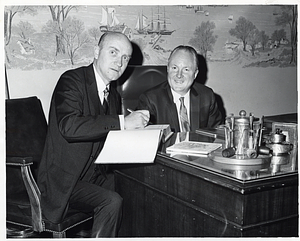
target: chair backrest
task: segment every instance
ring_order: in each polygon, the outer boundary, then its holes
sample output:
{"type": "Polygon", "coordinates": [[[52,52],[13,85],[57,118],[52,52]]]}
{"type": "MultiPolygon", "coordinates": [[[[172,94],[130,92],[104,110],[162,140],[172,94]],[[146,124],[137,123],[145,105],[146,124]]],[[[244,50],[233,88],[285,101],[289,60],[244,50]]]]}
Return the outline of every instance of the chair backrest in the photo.
{"type": "Polygon", "coordinates": [[[139,96],[145,91],[167,80],[167,70],[166,66],[128,66],[124,73],[117,82],[117,87],[121,96],[122,100],[123,109],[123,113],[126,113],[126,108],[134,109],[137,107],[138,101],[139,96]]]}
{"type": "Polygon", "coordinates": [[[44,146],[47,130],[47,124],[46,120],[40,100],[36,97],[26,97],[28,98],[10,99],[6,99],[6,156],[13,157],[26,157],[30,156],[33,157],[33,175],[35,176],[42,154],[44,146]]]}

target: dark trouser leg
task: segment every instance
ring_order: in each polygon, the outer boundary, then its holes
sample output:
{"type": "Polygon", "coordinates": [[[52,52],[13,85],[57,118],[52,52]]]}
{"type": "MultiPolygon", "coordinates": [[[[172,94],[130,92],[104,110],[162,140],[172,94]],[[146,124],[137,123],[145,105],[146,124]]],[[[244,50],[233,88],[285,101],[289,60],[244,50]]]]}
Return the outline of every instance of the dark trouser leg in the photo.
{"type": "Polygon", "coordinates": [[[70,207],[79,210],[83,212],[94,212],[94,221],[92,229],[92,237],[116,237],[120,224],[122,216],[122,203],[123,199],[115,192],[106,189],[100,186],[83,181],[78,181],[71,195],[70,200],[70,207]]]}

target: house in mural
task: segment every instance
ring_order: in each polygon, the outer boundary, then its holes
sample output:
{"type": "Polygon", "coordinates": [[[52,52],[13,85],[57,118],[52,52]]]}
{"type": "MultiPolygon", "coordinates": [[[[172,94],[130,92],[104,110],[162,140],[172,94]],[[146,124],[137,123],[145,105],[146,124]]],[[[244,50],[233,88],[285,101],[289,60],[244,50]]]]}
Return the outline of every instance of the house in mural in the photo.
{"type": "Polygon", "coordinates": [[[203,6],[199,5],[201,6],[195,6],[194,10],[196,14],[197,13],[204,13],[204,11],[203,6]]]}
{"type": "Polygon", "coordinates": [[[35,54],[35,49],[30,39],[26,40],[18,40],[17,43],[19,45],[21,54],[28,55],[35,54]]]}
{"type": "Polygon", "coordinates": [[[242,46],[242,43],[230,42],[226,42],[224,47],[225,51],[227,54],[231,54],[237,51],[237,50],[240,45],[242,46]]]}
{"type": "Polygon", "coordinates": [[[133,34],[132,29],[128,27],[125,23],[121,24],[120,23],[120,22],[115,14],[116,13],[115,8],[109,7],[110,8],[105,7],[107,8],[102,7],[102,16],[100,24],[100,31],[103,32],[120,32],[124,34],[131,40],[133,36],[133,34]]]}
{"type": "Polygon", "coordinates": [[[202,14],[206,15],[204,16],[209,16],[209,11],[205,10],[204,10],[203,6],[199,5],[201,6],[195,6],[194,9],[195,13],[202,14]]]}
{"type": "Polygon", "coordinates": [[[268,43],[268,46],[270,49],[277,48],[281,45],[288,45],[289,43],[290,42],[286,39],[283,39],[283,38],[279,41],[275,40],[274,42],[272,39],[269,39],[267,45],[268,43]]]}

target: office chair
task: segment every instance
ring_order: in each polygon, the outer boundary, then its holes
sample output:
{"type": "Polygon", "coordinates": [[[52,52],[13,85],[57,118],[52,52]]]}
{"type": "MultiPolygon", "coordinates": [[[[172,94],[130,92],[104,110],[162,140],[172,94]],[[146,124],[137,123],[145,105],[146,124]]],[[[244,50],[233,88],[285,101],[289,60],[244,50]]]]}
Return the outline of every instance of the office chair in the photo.
{"type": "MultiPolygon", "coordinates": [[[[66,238],[66,231],[93,218],[91,215],[73,210],[69,210],[64,220],[60,223],[52,223],[43,218],[42,209],[40,203],[40,192],[36,182],[37,171],[42,154],[47,130],[47,124],[40,100],[36,97],[27,97],[29,98],[11,99],[6,99],[6,219],[7,223],[14,224],[19,226],[31,228],[36,232],[51,232],[54,238],[66,238]]],[[[6,234],[9,235],[9,230],[6,234]]]]}
{"type": "Polygon", "coordinates": [[[122,102],[122,108],[123,114],[128,114],[127,108],[134,110],[137,106],[139,97],[142,93],[151,88],[163,82],[167,81],[167,70],[166,66],[128,66],[123,74],[116,82],[118,90],[121,96],[122,102]]]}

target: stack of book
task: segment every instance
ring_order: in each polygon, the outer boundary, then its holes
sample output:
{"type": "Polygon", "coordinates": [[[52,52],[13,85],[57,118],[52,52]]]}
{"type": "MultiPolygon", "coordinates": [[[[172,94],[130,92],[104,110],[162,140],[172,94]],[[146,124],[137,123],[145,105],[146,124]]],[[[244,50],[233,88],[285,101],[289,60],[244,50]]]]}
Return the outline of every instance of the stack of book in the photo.
{"type": "Polygon", "coordinates": [[[225,140],[225,131],[224,127],[218,127],[216,128],[202,128],[195,130],[196,133],[202,135],[211,137],[225,140]]]}
{"type": "Polygon", "coordinates": [[[175,154],[181,154],[195,156],[200,156],[207,155],[216,150],[222,147],[222,144],[220,143],[197,142],[194,141],[183,141],[166,148],[166,153],[174,155],[175,154]]]}

